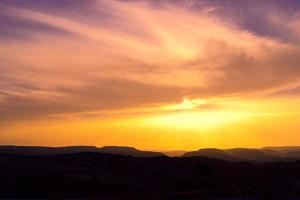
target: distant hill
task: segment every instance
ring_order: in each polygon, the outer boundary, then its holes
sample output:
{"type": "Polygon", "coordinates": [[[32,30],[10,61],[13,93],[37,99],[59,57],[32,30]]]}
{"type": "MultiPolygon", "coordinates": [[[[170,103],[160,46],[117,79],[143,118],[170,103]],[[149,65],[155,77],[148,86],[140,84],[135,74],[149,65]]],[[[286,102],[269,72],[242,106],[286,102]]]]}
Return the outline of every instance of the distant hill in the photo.
{"type": "Polygon", "coordinates": [[[165,156],[165,154],[159,152],[147,151],[142,151],[135,149],[137,148],[122,146],[105,146],[101,148],[98,148],[98,152],[111,154],[122,155],[138,157],[156,157],[165,156]]]}
{"type": "Polygon", "coordinates": [[[102,147],[90,146],[76,146],[56,147],[34,146],[23,146],[5,145],[0,147],[0,153],[7,154],[13,154],[28,155],[39,156],[37,155],[45,156],[65,154],[70,154],[86,152],[93,153],[101,153],[119,155],[137,157],[160,157],[164,156],[175,157],[205,157],[224,160],[229,161],[247,161],[262,162],[285,161],[297,160],[300,159],[300,147],[265,147],[260,149],[240,148],[225,149],[209,148],[200,149],[196,151],[184,152],[186,151],[171,151],[163,152],[145,151],[137,149],[133,147],[123,146],[106,146],[102,147]]]}
{"type": "Polygon", "coordinates": [[[263,148],[259,150],[267,154],[275,156],[282,156],[282,152],[281,152],[277,150],[271,149],[265,149],[263,148]]]}
{"type": "Polygon", "coordinates": [[[94,152],[110,154],[123,155],[137,157],[156,157],[165,156],[164,154],[159,152],[145,151],[138,150],[132,147],[116,146],[107,146],[99,148],[95,146],[76,146],[58,147],[54,147],[32,146],[19,146],[8,145],[4,146],[0,146],[0,153],[10,154],[31,155],[52,155],[69,154],[85,152],[94,152]]]}
{"type": "Polygon", "coordinates": [[[202,156],[212,158],[220,159],[224,160],[233,161],[242,160],[240,159],[235,157],[228,154],[224,151],[219,149],[213,148],[207,148],[203,149],[199,149],[198,151],[193,151],[184,153],[183,156],[184,157],[189,157],[202,156]]]}
{"type": "Polygon", "coordinates": [[[275,146],[267,146],[269,147],[264,147],[261,149],[266,150],[274,150],[282,153],[286,153],[292,151],[300,151],[300,146],[277,146],[279,147],[275,146]]]}
{"type": "Polygon", "coordinates": [[[94,146],[76,146],[58,147],[54,147],[34,146],[18,146],[8,145],[6,146],[0,146],[0,153],[14,154],[29,155],[49,155],[68,154],[72,153],[89,152],[97,152],[98,148],[94,146]]]}
{"type": "Polygon", "coordinates": [[[185,151],[163,151],[165,152],[161,152],[164,154],[171,157],[177,157],[182,156],[187,152],[185,151]]]}
{"type": "Polygon", "coordinates": [[[271,149],[256,149],[240,148],[224,149],[224,150],[213,148],[206,148],[204,149],[200,149],[197,151],[186,152],[183,156],[184,157],[189,157],[202,156],[230,161],[251,161],[264,162],[277,161],[284,160],[289,158],[287,154],[287,157],[282,156],[282,153],[278,151],[271,149]]]}
{"type": "Polygon", "coordinates": [[[237,148],[236,148],[232,148],[234,149],[229,149],[225,150],[226,153],[234,157],[245,160],[254,161],[266,162],[267,161],[275,161],[280,160],[281,157],[275,155],[269,154],[258,149],[237,148]]]}
{"type": "Polygon", "coordinates": [[[285,157],[296,158],[300,158],[300,150],[293,150],[288,152],[287,152],[282,155],[285,157]]]}

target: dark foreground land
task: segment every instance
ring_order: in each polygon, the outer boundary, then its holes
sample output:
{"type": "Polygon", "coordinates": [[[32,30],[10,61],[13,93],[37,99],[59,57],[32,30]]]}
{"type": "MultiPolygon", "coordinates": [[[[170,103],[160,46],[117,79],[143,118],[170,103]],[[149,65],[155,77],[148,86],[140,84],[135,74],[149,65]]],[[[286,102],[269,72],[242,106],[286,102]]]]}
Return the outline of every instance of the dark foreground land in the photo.
{"type": "Polygon", "coordinates": [[[71,198],[118,199],[239,199],[300,199],[300,161],[264,163],[254,163],[239,161],[234,162],[202,157],[181,157],[173,158],[164,156],[147,158],[114,155],[90,152],[59,155],[38,155],[0,154],[0,198],[71,198]]]}

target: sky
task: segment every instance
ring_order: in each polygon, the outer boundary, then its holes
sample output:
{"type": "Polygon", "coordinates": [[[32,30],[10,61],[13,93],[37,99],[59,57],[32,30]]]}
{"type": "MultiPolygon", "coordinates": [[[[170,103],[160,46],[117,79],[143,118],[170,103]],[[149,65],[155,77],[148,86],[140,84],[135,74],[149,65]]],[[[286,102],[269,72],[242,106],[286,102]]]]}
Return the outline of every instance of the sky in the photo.
{"type": "Polygon", "coordinates": [[[162,150],[192,150],[208,147],[222,148],[300,145],[300,1],[296,0],[229,0],[58,0],[1,0],[0,5],[0,144],[60,146],[73,145],[94,145],[99,146],[112,145],[133,146],[141,149],[162,150]]]}

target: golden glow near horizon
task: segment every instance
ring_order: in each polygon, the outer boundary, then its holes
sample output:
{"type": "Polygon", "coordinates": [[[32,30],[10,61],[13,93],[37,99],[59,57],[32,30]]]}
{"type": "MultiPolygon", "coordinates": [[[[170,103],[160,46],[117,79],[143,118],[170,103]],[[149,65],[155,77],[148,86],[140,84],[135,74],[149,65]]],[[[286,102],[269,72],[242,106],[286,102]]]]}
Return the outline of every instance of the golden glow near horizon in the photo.
{"type": "Polygon", "coordinates": [[[203,99],[190,100],[184,97],[182,103],[174,105],[167,106],[168,109],[175,111],[170,113],[164,114],[160,114],[159,116],[153,117],[147,120],[147,123],[157,126],[163,127],[165,126],[170,127],[175,129],[179,128],[197,130],[197,129],[202,130],[213,127],[232,122],[236,122],[244,119],[248,114],[243,112],[235,111],[231,111],[213,110],[211,111],[201,110],[201,106],[205,105],[206,103],[203,99]]]}
{"type": "MultiPolygon", "coordinates": [[[[62,146],[69,145],[84,145],[88,144],[100,146],[109,145],[123,145],[134,146],[141,149],[164,150],[180,149],[193,150],[202,147],[217,147],[221,148],[240,147],[257,147],[268,145],[286,143],[293,145],[297,145],[297,140],[291,141],[288,139],[293,136],[298,129],[297,120],[298,115],[292,106],[300,102],[279,102],[281,103],[266,106],[268,101],[262,103],[259,101],[252,104],[249,102],[231,102],[236,105],[234,110],[230,102],[224,102],[228,106],[223,109],[201,110],[198,105],[193,108],[190,106],[180,106],[187,104],[188,99],[184,99],[182,103],[168,106],[167,112],[165,106],[161,107],[160,111],[156,110],[145,114],[133,114],[133,110],[122,111],[114,113],[102,118],[94,117],[83,119],[76,117],[68,119],[37,120],[30,122],[23,122],[8,124],[3,128],[2,137],[2,143],[7,144],[9,140],[14,140],[16,144],[62,146]],[[278,134],[282,134],[286,136],[284,139],[274,136],[278,134]],[[286,132],[286,126],[289,126],[289,132],[286,132]],[[172,107],[172,112],[168,109],[172,107]],[[264,139],[268,137],[268,142],[264,139]],[[262,110],[263,106],[266,110],[262,110]]],[[[203,102],[203,100],[195,102],[203,102]]]]}
{"type": "MultiPolygon", "coordinates": [[[[61,146],[66,145],[126,145],[144,149],[170,150],[175,149],[191,150],[203,147],[257,147],[271,145],[300,145],[300,78],[300,49],[299,12],[290,10],[289,13],[277,5],[249,3],[244,16],[231,16],[231,10],[236,8],[221,3],[203,0],[189,1],[161,1],[143,0],[139,1],[87,0],[77,4],[64,0],[56,4],[48,0],[32,5],[24,5],[16,2],[0,3],[0,22],[6,21],[5,33],[0,33],[0,144],[37,145],[61,146]],[[249,24],[250,19],[259,17],[263,21],[249,24]],[[264,8],[263,14],[257,6],[264,8]]],[[[247,7],[241,2],[240,9],[247,7]]]]}

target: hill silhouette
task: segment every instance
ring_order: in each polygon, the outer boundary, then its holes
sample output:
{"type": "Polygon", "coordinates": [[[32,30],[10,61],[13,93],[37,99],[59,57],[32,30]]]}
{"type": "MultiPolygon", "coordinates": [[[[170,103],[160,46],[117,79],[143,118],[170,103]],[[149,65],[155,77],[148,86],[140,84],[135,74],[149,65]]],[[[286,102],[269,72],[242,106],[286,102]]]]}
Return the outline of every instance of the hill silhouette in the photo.
{"type": "Polygon", "coordinates": [[[238,161],[242,160],[238,158],[230,155],[225,152],[225,151],[219,149],[213,148],[207,148],[203,149],[199,149],[198,151],[193,151],[184,153],[183,156],[184,157],[189,157],[202,156],[206,157],[219,159],[231,161],[238,161]]]}
{"type": "Polygon", "coordinates": [[[192,151],[184,153],[182,157],[190,157],[203,156],[211,158],[215,158],[230,161],[238,161],[261,162],[268,162],[283,161],[287,161],[298,160],[300,157],[300,151],[298,147],[267,147],[259,149],[240,148],[224,149],[208,148],[200,149],[196,151],[192,151]]]}
{"type": "Polygon", "coordinates": [[[219,159],[229,161],[243,161],[258,162],[283,161],[298,160],[300,157],[300,147],[265,147],[260,149],[238,148],[226,149],[208,148],[200,149],[196,151],[184,152],[186,151],[175,151],[161,152],[147,151],[139,150],[133,147],[123,146],[106,146],[102,147],[90,146],[77,146],[55,147],[33,146],[23,146],[5,145],[0,147],[0,153],[7,154],[11,154],[30,155],[34,156],[39,155],[41,156],[52,155],[71,154],[85,152],[103,153],[108,154],[120,155],[138,157],[151,157],[172,156],[193,157],[198,156],[219,159]]]}
{"type": "Polygon", "coordinates": [[[287,157],[300,159],[300,150],[293,150],[288,152],[287,152],[282,155],[285,157],[287,157]]]}
{"type": "Polygon", "coordinates": [[[101,148],[98,148],[98,152],[103,153],[107,153],[111,154],[122,155],[138,157],[156,157],[165,156],[164,154],[159,152],[146,151],[142,151],[135,149],[137,148],[122,146],[105,146],[101,148]]]}
{"type": "Polygon", "coordinates": [[[275,161],[280,160],[280,157],[266,153],[260,150],[256,149],[238,148],[232,148],[234,149],[229,149],[225,150],[226,153],[237,158],[245,160],[254,161],[266,162],[269,161],[275,161]]]}
{"type": "Polygon", "coordinates": [[[277,146],[279,147],[275,146],[267,146],[269,147],[264,147],[261,149],[266,150],[273,150],[277,151],[281,153],[286,153],[292,151],[300,151],[300,146],[277,146]]]}
{"type": "Polygon", "coordinates": [[[145,151],[138,150],[132,147],[118,146],[106,146],[99,148],[95,146],[76,146],[58,147],[54,147],[32,146],[19,146],[8,145],[4,146],[0,146],[0,153],[12,154],[31,155],[49,155],[70,154],[84,152],[97,152],[111,154],[124,155],[138,157],[154,157],[165,156],[164,154],[159,152],[145,151]]]}
{"type": "Polygon", "coordinates": [[[203,157],[141,157],[125,156],[94,152],[54,155],[42,155],[0,154],[0,199],[50,199],[54,198],[67,199],[108,199],[112,200],[119,199],[127,200],[136,199],[155,200],[184,199],[188,200],[203,199],[235,199],[268,200],[291,199],[300,199],[300,161],[286,162],[255,163],[235,161],[235,162],[203,157]]]}
{"type": "Polygon", "coordinates": [[[281,157],[282,156],[282,152],[279,151],[274,149],[263,148],[259,150],[262,152],[270,155],[277,156],[281,157]]]}
{"type": "Polygon", "coordinates": [[[226,149],[224,150],[211,148],[207,148],[205,149],[200,149],[197,151],[186,152],[183,156],[185,157],[198,156],[203,156],[211,158],[215,158],[230,161],[256,161],[260,162],[277,161],[282,160],[282,157],[278,156],[279,155],[274,155],[274,153],[267,153],[267,151],[263,151],[258,149],[236,148],[230,149],[226,149]]]}
{"type": "Polygon", "coordinates": [[[94,146],[74,146],[58,147],[54,147],[34,146],[18,146],[10,145],[6,145],[4,146],[0,146],[0,153],[14,154],[31,155],[52,155],[65,154],[69,154],[83,152],[97,152],[98,148],[94,146]]]}

